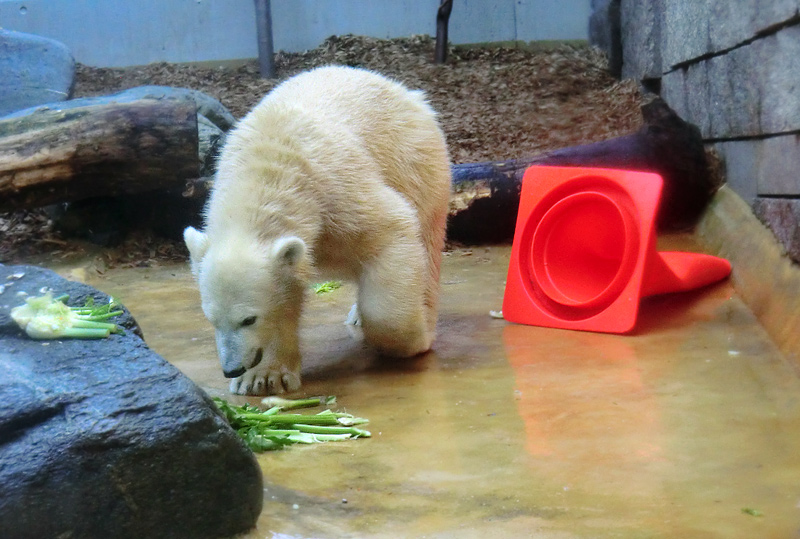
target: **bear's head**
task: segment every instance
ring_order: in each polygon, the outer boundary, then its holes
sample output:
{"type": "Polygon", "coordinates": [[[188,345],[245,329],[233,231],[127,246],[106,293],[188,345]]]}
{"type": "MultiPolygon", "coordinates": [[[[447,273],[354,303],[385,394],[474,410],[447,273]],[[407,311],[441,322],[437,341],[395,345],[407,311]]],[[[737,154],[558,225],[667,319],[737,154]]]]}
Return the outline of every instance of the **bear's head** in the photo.
{"type": "Polygon", "coordinates": [[[215,328],[217,349],[224,376],[234,379],[273,355],[280,332],[287,330],[285,322],[298,319],[306,283],[303,269],[307,246],[299,237],[287,236],[268,241],[229,235],[222,240],[212,242],[207,234],[188,226],[184,233],[184,239],[190,253],[191,268],[199,286],[204,314],[215,328]]]}

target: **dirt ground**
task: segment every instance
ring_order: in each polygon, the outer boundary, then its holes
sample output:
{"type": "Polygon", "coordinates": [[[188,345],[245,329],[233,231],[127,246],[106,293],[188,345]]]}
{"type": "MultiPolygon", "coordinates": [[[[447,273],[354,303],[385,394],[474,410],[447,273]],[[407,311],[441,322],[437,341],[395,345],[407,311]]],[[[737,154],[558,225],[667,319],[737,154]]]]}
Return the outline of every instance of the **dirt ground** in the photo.
{"type": "MultiPolygon", "coordinates": [[[[428,36],[386,40],[353,36],[333,36],[316,49],[297,54],[278,53],[276,59],[277,79],[261,79],[256,60],[237,67],[155,64],[136,68],[118,69],[78,66],[74,97],[106,94],[141,85],[153,84],[192,88],[213,96],[239,118],[279,81],[308,68],[329,64],[342,64],[372,69],[425,91],[440,116],[454,164],[527,157],[558,148],[602,140],[636,131],[641,126],[640,95],[633,81],[618,81],[608,74],[606,58],[594,48],[567,45],[536,49],[494,48],[450,48],[448,61],[442,65],[433,64],[434,40],[428,36]]],[[[68,256],[88,247],[58,233],[43,209],[0,214],[0,262],[12,263],[37,254],[68,256]]],[[[116,248],[104,253],[107,264],[147,265],[161,260],[185,257],[183,246],[139,230],[116,248]]]]}

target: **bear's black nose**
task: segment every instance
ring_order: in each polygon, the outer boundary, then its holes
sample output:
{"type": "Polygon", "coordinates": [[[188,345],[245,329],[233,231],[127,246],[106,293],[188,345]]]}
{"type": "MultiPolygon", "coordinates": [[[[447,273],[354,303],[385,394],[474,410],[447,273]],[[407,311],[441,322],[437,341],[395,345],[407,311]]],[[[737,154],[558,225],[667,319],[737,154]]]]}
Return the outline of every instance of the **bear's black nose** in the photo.
{"type": "Polygon", "coordinates": [[[227,371],[223,370],[223,373],[226,378],[235,378],[240,376],[245,373],[246,369],[243,367],[230,371],[227,371]]]}

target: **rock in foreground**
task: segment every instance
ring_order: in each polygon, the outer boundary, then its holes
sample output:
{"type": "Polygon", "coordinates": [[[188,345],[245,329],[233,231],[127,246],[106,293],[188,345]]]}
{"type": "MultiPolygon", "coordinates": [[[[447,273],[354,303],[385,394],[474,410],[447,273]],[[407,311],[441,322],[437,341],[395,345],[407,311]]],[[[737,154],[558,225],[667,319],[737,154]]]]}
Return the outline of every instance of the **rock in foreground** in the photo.
{"type": "Polygon", "coordinates": [[[70,295],[70,304],[82,304],[89,294],[97,301],[107,301],[107,297],[88,286],[64,280],[52,272],[32,266],[0,266],[0,537],[28,538],[55,537],[169,537],[206,538],[234,535],[254,526],[263,502],[262,478],[257,461],[220,415],[205,393],[162,358],[148,349],[128,312],[117,320],[127,333],[100,340],[35,341],[28,338],[9,317],[9,310],[25,300],[20,292],[38,296],[45,287],[70,295]]]}

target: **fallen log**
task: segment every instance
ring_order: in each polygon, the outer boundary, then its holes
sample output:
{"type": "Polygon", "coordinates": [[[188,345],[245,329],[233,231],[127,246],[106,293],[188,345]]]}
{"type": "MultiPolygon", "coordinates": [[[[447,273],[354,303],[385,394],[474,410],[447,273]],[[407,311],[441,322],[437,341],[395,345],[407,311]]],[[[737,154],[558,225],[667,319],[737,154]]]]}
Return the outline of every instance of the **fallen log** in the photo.
{"type": "Polygon", "coordinates": [[[196,105],[191,100],[171,99],[143,99],[137,101],[80,107],[67,110],[50,109],[38,110],[30,115],[0,120],[0,212],[39,207],[59,202],[74,201],[92,197],[121,195],[183,186],[187,179],[198,178],[198,135],[196,105]]]}
{"type": "Polygon", "coordinates": [[[719,185],[707,161],[702,139],[697,127],[682,120],[662,101],[657,99],[641,108],[645,125],[633,134],[595,143],[561,149],[530,158],[496,162],[461,164],[452,166],[453,186],[448,223],[448,239],[460,243],[500,243],[510,241],[513,237],[516,222],[522,178],[526,169],[533,165],[580,166],[623,169],[659,173],[664,180],[664,188],[657,220],[658,230],[675,230],[689,228],[694,225],[719,185]]]}

